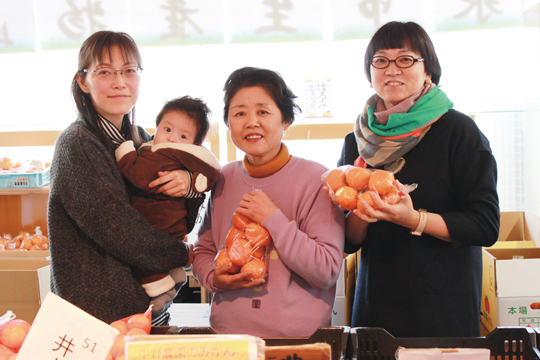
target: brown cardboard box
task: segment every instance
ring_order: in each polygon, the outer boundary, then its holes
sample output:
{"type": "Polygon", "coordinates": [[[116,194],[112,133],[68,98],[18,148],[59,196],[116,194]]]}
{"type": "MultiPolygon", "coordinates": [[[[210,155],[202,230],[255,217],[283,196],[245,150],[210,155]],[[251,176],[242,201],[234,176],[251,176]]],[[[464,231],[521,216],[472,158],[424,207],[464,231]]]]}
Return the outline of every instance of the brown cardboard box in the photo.
{"type": "Polygon", "coordinates": [[[539,229],[540,221],[537,217],[531,214],[523,212],[501,212],[499,237],[496,243],[490,248],[514,248],[537,247],[536,244],[540,244],[540,234],[538,230],[539,229]]]}
{"type": "Polygon", "coordinates": [[[0,259],[7,259],[11,258],[11,259],[15,258],[20,259],[34,258],[46,260],[50,257],[50,252],[49,250],[31,251],[27,251],[13,250],[11,251],[0,251],[0,259]]]}
{"type": "Polygon", "coordinates": [[[332,356],[331,345],[327,343],[316,343],[312,344],[297,345],[281,346],[266,346],[265,351],[265,360],[281,360],[285,359],[292,360],[300,359],[305,360],[331,360],[332,356]]]}
{"type": "Polygon", "coordinates": [[[483,249],[483,277],[481,311],[481,322],[490,333],[498,326],[511,326],[540,327],[540,248],[503,248],[501,249],[483,249]]]}
{"type": "Polygon", "coordinates": [[[50,289],[50,260],[34,258],[0,258],[0,316],[10,310],[15,314],[18,319],[22,319],[32,323],[39,309],[42,300],[50,289]]]}
{"type": "Polygon", "coordinates": [[[331,326],[350,326],[352,311],[352,306],[356,282],[357,260],[357,254],[349,254],[343,261],[341,272],[337,282],[335,299],[333,309],[331,326]]]}

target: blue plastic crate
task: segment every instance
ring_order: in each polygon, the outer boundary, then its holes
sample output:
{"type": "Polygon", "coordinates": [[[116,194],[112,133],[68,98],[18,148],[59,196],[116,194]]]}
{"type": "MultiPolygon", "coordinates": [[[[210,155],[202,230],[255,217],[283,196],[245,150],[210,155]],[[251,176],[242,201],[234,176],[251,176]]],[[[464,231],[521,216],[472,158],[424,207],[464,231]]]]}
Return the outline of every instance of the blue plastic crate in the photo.
{"type": "Polygon", "coordinates": [[[0,174],[0,188],[4,189],[25,188],[37,188],[46,185],[50,182],[50,168],[46,168],[43,172],[37,173],[28,173],[6,174],[0,174]]]}

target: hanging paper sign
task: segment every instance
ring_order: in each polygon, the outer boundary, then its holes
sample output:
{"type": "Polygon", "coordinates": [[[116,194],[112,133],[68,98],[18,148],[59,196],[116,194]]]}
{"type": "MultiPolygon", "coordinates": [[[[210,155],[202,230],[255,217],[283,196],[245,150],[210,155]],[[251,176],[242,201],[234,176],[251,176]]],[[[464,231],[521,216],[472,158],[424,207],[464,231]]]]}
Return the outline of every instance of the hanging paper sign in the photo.
{"type": "Polygon", "coordinates": [[[48,1],[35,1],[36,25],[39,36],[39,48],[44,49],[78,48],[87,37],[95,32],[103,30],[123,31],[129,33],[129,8],[126,0],[112,0],[108,1],[94,0],[48,0],[48,1]]]}
{"type": "Polygon", "coordinates": [[[130,0],[132,28],[130,34],[135,38],[139,46],[195,45],[224,43],[224,2],[212,0],[167,0],[158,2],[141,0],[130,0]]]}
{"type": "Polygon", "coordinates": [[[17,356],[18,360],[52,359],[105,360],[119,331],[49,291],[45,298],[26,338],[17,356]]]}
{"type": "Polygon", "coordinates": [[[0,12],[0,53],[22,52],[35,51],[35,25],[33,1],[29,0],[4,0],[2,3],[2,9],[0,12]]]}
{"type": "Polygon", "coordinates": [[[406,0],[361,0],[357,1],[345,0],[333,0],[332,5],[333,11],[332,15],[333,37],[334,40],[342,40],[366,38],[370,38],[379,27],[390,21],[413,21],[424,27],[424,12],[419,10],[419,6],[411,5],[411,2],[406,0]]]}
{"type": "Polygon", "coordinates": [[[322,40],[322,24],[323,8],[321,0],[265,0],[261,1],[245,0],[236,0],[233,2],[229,2],[227,15],[230,31],[230,39],[232,43],[280,41],[305,41],[322,40]]]}
{"type": "Polygon", "coordinates": [[[521,3],[513,0],[460,0],[456,1],[435,1],[432,6],[432,15],[435,27],[435,31],[448,31],[461,30],[514,27],[522,25],[523,17],[523,12],[521,3]]]}

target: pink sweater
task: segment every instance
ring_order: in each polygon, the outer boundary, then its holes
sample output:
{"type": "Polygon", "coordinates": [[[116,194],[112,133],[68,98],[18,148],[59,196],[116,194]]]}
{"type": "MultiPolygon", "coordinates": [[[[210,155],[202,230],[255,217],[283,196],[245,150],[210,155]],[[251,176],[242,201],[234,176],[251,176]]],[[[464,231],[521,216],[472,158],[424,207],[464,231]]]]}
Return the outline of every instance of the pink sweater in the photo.
{"type": "Polygon", "coordinates": [[[278,337],[309,337],[319,326],[330,326],[336,286],[343,258],[344,236],[344,213],[328,199],[322,188],[321,176],[327,169],[318,163],[293,156],[289,162],[277,173],[267,178],[257,179],[248,175],[239,160],[223,166],[223,176],[219,178],[212,195],[195,247],[195,258],[192,272],[207,290],[215,293],[211,307],[210,325],[218,334],[248,334],[265,338],[278,337]],[[269,196],[279,208],[262,223],[272,236],[272,243],[268,246],[266,261],[268,275],[262,287],[223,291],[213,287],[214,259],[218,251],[223,247],[228,232],[232,226],[232,217],[243,195],[254,189],[259,189],[269,196]]]}

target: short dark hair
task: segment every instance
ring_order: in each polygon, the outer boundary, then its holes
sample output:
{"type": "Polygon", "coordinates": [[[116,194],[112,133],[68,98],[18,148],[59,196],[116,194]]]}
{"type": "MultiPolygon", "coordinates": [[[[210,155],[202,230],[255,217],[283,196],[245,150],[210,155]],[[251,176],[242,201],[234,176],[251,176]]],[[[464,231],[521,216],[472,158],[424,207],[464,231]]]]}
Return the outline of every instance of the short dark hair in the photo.
{"type": "Polygon", "coordinates": [[[425,69],[427,74],[431,76],[432,83],[439,84],[441,73],[441,67],[435,51],[434,46],[428,34],[421,26],[414,22],[400,22],[394,21],[386,24],[379,28],[370,41],[366,49],[364,61],[365,69],[365,74],[371,84],[371,74],[370,70],[372,58],[376,52],[382,49],[396,49],[408,46],[414,51],[420,53],[424,60],[425,69]]]}
{"type": "Polygon", "coordinates": [[[159,126],[163,116],[167,113],[173,111],[177,111],[184,112],[190,119],[194,120],[197,132],[194,143],[198,145],[202,144],[206,137],[210,127],[210,123],[208,117],[212,112],[211,111],[205,102],[198,98],[193,98],[187,95],[182,97],[173,99],[166,102],[159,113],[156,118],[156,127],[159,126]]]}
{"type": "Polygon", "coordinates": [[[295,112],[301,112],[301,108],[294,102],[297,97],[287,85],[279,73],[271,70],[252,67],[243,67],[232,72],[225,83],[223,90],[225,91],[224,98],[224,122],[228,127],[228,114],[230,103],[235,94],[243,88],[259,86],[265,89],[272,98],[278,107],[282,115],[282,123],[291,125],[294,122],[295,112]]]}

